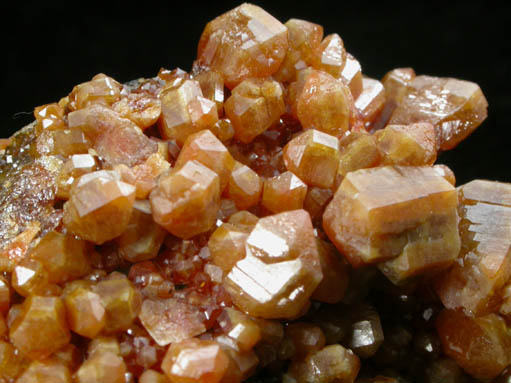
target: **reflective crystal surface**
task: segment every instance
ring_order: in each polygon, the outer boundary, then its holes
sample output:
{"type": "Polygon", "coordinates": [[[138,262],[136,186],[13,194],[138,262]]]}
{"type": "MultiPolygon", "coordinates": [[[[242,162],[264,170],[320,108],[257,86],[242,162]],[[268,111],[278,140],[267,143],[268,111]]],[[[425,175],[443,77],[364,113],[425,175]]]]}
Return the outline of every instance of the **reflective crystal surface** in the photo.
{"type": "Polygon", "coordinates": [[[276,213],[291,210],[301,209],[307,192],[307,186],[303,181],[290,171],[286,171],[280,175],[265,180],[264,184],[261,204],[271,212],[276,213]]]}

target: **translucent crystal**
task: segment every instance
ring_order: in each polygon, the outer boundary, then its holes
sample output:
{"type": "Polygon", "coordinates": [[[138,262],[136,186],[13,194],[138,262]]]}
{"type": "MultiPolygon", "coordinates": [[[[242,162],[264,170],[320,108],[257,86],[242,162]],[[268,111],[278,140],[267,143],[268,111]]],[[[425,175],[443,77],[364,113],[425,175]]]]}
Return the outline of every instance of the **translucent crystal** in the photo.
{"type": "Polygon", "coordinates": [[[120,98],[121,90],[121,85],[112,78],[101,73],[92,78],[92,80],[75,86],[69,96],[70,106],[74,109],[80,109],[92,104],[100,104],[111,105],[120,98]]]}
{"type": "Polygon", "coordinates": [[[20,377],[16,381],[16,383],[72,383],[72,376],[67,366],[60,363],[44,361],[46,362],[34,361],[28,367],[20,377]]]}
{"type": "Polygon", "coordinates": [[[162,374],[154,370],[145,370],[139,378],[139,383],[169,383],[169,382],[165,375],[162,374]]]}
{"type": "Polygon", "coordinates": [[[509,279],[511,275],[510,253],[511,239],[508,234],[511,223],[511,185],[503,183],[480,180],[476,180],[459,187],[460,209],[461,221],[459,226],[462,243],[461,253],[451,269],[437,280],[435,284],[436,292],[446,307],[452,309],[462,309],[468,313],[477,316],[496,311],[501,299],[502,289],[509,279]]]}
{"type": "Polygon", "coordinates": [[[382,83],[374,79],[364,77],[362,83],[362,91],[359,96],[355,100],[355,105],[362,119],[364,126],[369,130],[376,119],[382,111],[385,103],[385,91],[382,83]]]}
{"type": "Polygon", "coordinates": [[[278,213],[291,210],[301,209],[307,192],[307,186],[303,181],[290,171],[286,171],[280,175],[265,180],[264,184],[261,204],[272,213],[278,213]]]}
{"type": "Polygon", "coordinates": [[[48,272],[39,261],[30,259],[25,259],[15,266],[12,276],[12,286],[17,293],[25,297],[27,297],[32,294],[43,294],[49,283],[49,276],[48,272]]]}
{"type": "Polygon", "coordinates": [[[356,266],[388,260],[379,267],[394,283],[401,283],[417,275],[431,273],[447,267],[453,262],[459,252],[460,242],[457,226],[457,194],[453,186],[429,167],[381,167],[355,171],[347,174],[326,210],[323,219],[324,228],[328,236],[337,248],[346,256],[352,265],[356,266]]]}
{"type": "Polygon", "coordinates": [[[307,356],[308,354],[316,352],[322,349],[325,345],[325,337],[320,327],[307,322],[294,322],[285,327],[285,336],[291,341],[293,350],[293,358],[296,360],[301,360],[307,356]]]}
{"type": "Polygon", "coordinates": [[[340,159],[339,145],[338,138],[314,129],[310,129],[289,141],[284,150],[284,161],[288,170],[295,174],[309,186],[316,186],[324,188],[330,188],[334,183],[340,159]]]}
{"type": "Polygon", "coordinates": [[[476,379],[490,380],[498,376],[510,362],[511,336],[504,320],[496,314],[492,314],[475,318],[467,316],[458,311],[443,310],[437,318],[437,329],[445,354],[453,359],[468,373],[476,379]]]}
{"type": "Polygon", "coordinates": [[[11,298],[11,293],[10,286],[8,283],[4,278],[0,277],[0,313],[6,313],[8,310],[10,306],[11,298]]]}
{"type": "Polygon", "coordinates": [[[217,110],[219,117],[223,116],[224,90],[224,81],[222,76],[219,72],[212,70],[206,70],[194,76],[194,79],[199,82],[202,92],[204,97],[216,103],[217,110]]]}
{"type": "Polygon", "coordinates": [[[344,84],[327,73],[315,70],[310,70],[306,76],[303,88],[298,94],[296,104],[297,116],[301,123],[304,129],[316,129],[331,135],[338,137],[348,130],[351,114],[350,105],[352,101],[350,91],[344,84]]]}
{"type": "Polygon", "coordinates": [[[179,238],[188,238],[207,231],[213,227],[219,207],[220,197],[220,187],[218,175],[197,161],[188,161],[184,166],[161,176],[157,186],[151,193],[150,198],[154,221],[179,238]]]}
{"type": "Polygon", "coordinates": [[[64,213],[63,220],[64,224],[70,232],[94,243],[101,244],[118,236],[125,230],[129,222],[135,197],[135,188],[129,184],[119,181],[119,175],[115,172],[99,171],[82,176],[71,193],[70,198],[64,205],[64,213]]]}
{"type": "Polygon", "coordinates": [[[268,76],[276,72],[284,59],[288,45],[287,28],[260,7],[246,3],[214,19],[207,24],[200,39],[198,49],[198,59],[201,64],[219,72],[223,75],[226,86],[231,89],[243,80],[250,77],[263,77],[268,76]]]}
{"type": "Polygon", "coordinates": [[[70,334],[66,319],[66,314],[64,305],[61,299],[56,297],[29,296],[23,303],[21,312],[11,325],[9,333],[9,337],[13,345],[24,355],[32,359],[44,359],[70,342],[70,334]]]}
{"type": "Polygon", "coordinates": [[[162,138],[175,140],[181,147],[189,135],[207,128],[215,124],[218,120],[218,114],[215,102],[203,97],[199,82],[192,80],[184,80],[181,84],[164,88],[160,96],[162,107],[162,112],[159,123],[159,130],[162,138]]]}
{"type": "Polygon", "coordinates": [[[347,53],[344,47],[344,44],[341,38],[337,33],[326,36],[318,47],[313,60],[313,67],[317,69],[328,73],[337,79],[340,78],[346,63],[347,53]]]}
{"type": "Polygon", "coordinates": [[[106,351],[104,352],[95,353],[86,360],[84,362],[76,373],[76,377],[77,383],[125,383],[126,365],[121,357],[111,352],[106,351]]]}
{"type": "Polygon", "coordinates": [[[295,210],[261,218],[258,222],[247,239],[245,258],[237,262],[226,278],[224,283],[234,302],[239,308],[253,316],[267,318],[291,318],[297,315],[306,305],[310,296],[321,280],[322,276],[317,248],[309,215],[303,210],[295,210]]]}
{"type": "Polygon", "coordinates": [[[351,92],[353,99],[357,99],[362,92],[363,88],[363,79],[361,70],[361,66],[358,60],[355,59],[352,55],[348,53],[346,59],[344,67],[341,73],[341,79],[349,88],[351,92]]]}
{"type": "Polygon", "coordinates": [[[220,382],[225,373],[229,363],[229,359],[221,348],[216,342],[208,340],[202,340],[191,338],[180,342],[176,342],[171,345],[166,353],[161,366],[163,371],[171,382],[176,383],[182,382],[195,383],[216,383],[220,382]]]}
{"type": "Polygon", "coordinates": [[[90,154],[74,154],[64,164],[59,174],[57,196],[62,199],[68,199],[72,187],[80,176],[97,170],[97,163],[95,157],[90,154]]]}
{"type": "Polygon", "coordinates": [[[227,274],[237,262],[245,257],[245,245],[249,232],[233,225],[229,223],[224,223],[213,232],[209,239],[208,244],[212,262],[219,267],[227,274]]]}
{"type": "Polygon", "coordinates": [[[487,102],[481,90],[477,84],[471,82],[449,78],[442,78],[427,76],[416,76],[407,87],[402,100],[392,115],[389,124],[402,124],[406,125],[416,122],[429,122],[435,126],[439,149],[448,150],[454,148],[484,121],[487,115],[487,102]]]}
{"type": "Polygon", "coordinates": [[[374,355],[383,342],[384,338],[384,335],[380,320],[379,314],[374,307],[367,305],[359,305],[352,308],[350,312],[351,329],[348,342],[349,348],[361,358],[368,358],[374,355]]]}
{"type": "Polygon", "coordinates": [[[58,155],[66,157],[76,154],[80,154],[87,153],[92,144],[92,143],[79,128],[72,128],[70,129],[50,131],[45,131],[38,136],[35,143],[35,149],[37,153],[37,156],[58,155]]]}
{"type": "Polygon", "coordinates": [[[155,124],[159,119],[161,112],[161,101],[156,97],[147,93],[129,93],[127,96],[123,97],[118,101],[112,105],[112,109],[119,113],[121,117],[129,119],[139,127],[144,130],[155,124]]]}
{"type": "Polygon", "coordinates": [[[254,138],[262,133],[275,123],[277,123],[285,110],[282,87],[279,83],[270,79],[252,78],[243,81],[233,89],[231,95],[225,103],[225,113],[232,123],[235,131],[235,138],[245,143],[251,142],[254,138]]]}
{"type": "Polygon", "coordinates": [[[218,317],[218,322],[224,333],[236,342],[236,344],[242,352],[248,352],[258,343],[261,338],[261,331],[256,321],[255,321],[250,317],[243,313],[233,308],[225,308],[221,315],[218,317]]]}
{"type": "Polygon", "coordinates": [[[24,370],[27,367],[28,363],[26,360],[12,344],[0,339],[0,378],[6,382],[10,382],[15,380],[24,370]]]}
{"type": "Polygon", "coordinates": [[[229,181],[230,174],[234,166],[234,160],[227,149],[217,137],[209,130],[204,130],[188,136],[181,150],[174,167],[178,168],[182,166],[188,161],[195,160],[218,174],[220,183],[220,191],[224,190],[229,181]]]}
{"type": "Polygon", "coordinates": [[[226,191],[226,196],[235,202],[237,209],[244,210],[250,208],[258,204],[260,199],[263,188],[263,181],[256,172],[249,167],[238,162],[236,162],[230,175],[226,191]]]}
{"type": "Polygon", "coordinates": [[[309,187],[303,204],[303,208],[309,213],[313,222],[321,218],[325,208],[332,198],[333,196],[333,192],[330,188],[309,187]]]}
{"type": "Polygon", "coordinates": [[[93,338],[102,331],[106,323],[105,316],[105,310],[102,305],[100,296],[89,289],[81,287],[75,289],[64,297],[64,301],[66,308],[68,322],[71,330],[82,336],[89,338],[93,338]]]}
{"type": "Polygon", "coordinates": [[[43,131],[60,130],[66,128],[66,123],[64,119],[64,110],[56,102],[51,104],[44,105],[35,108],[34,112],[34,116],[37,122],[35,127],[37,134],[41,134],[43,131]]]}

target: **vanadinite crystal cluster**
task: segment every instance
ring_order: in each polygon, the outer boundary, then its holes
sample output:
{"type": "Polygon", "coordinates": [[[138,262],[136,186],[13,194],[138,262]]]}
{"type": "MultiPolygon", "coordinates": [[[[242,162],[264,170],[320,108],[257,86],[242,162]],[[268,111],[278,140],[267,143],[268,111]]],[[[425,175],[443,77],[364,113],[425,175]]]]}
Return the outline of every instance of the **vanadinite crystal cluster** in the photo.
{"type": "Polygon", "coordinates": [[[102,73],[79,85],[58,102],[34,108],[35,122],[0,143],[0,383],[222,383],[281,381],[288,383],[418,383],[509,382],[511,358],[511,184],[478,180],[456,187],[454,173],[444,165],[434,165],[439,153],[454,148],[486,119],[487,102],[479,86],[471,82],[416,74],[412,68],[393,69],[380,81],[363,75],[359,61],[348,53],[339,34],[324,35],[322,26],[294,18],[283,24],[256,5],[244,4],[207,23],[199,42],[197,56],[190,71],[161,69],[156,77],[121,83],[102,73]]]}

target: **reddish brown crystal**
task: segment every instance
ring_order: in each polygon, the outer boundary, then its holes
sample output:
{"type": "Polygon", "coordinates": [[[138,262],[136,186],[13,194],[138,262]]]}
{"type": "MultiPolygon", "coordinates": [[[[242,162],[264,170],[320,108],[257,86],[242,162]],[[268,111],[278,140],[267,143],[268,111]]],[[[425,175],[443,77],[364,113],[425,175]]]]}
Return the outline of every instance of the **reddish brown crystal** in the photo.
{"type": "Polygon", "coordinates": [[[219,207],[220,197],[220,187],[218,175],[197,161],[189,161],[177,170],[173,170],[159,178],[158,186],[151,193],[150,198],[154,221],[176,236],[186,239],[207,231],[214,225],[219,207]]]}
{"type": "Polygon", "coordinates": [[[12,286],[15,291],[22,296],[27,297],[32,294],[38,294],[43,295],[49,284],[49,276],[48,272],[39,261],[30,259],[24,259],[17,265],[16,265],[12,274],[12,286]]]}
{"type": "Polygon", "coordinates": [[[231,89],[245,79],[251,77],[266,77],[276,72],[284,59],[288,45],[287,28],[260,7],[246,3],[218,17],[207,24],[200,39],[198,47],[198,59],[200,63],[221,73],[224,77],[225,85],[231,89]]]}

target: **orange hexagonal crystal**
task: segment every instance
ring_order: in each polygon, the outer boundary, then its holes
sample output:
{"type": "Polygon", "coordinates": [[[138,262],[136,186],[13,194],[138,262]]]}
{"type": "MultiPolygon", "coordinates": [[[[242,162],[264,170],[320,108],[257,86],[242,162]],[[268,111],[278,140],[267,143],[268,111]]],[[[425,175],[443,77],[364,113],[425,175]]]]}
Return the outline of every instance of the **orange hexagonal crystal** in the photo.
{"type": "Polygon", "coordinates": [[[342,39],[338,34],[334,33],[325,37],[317,49],[313,62],[313,67],[328,73],[336,78],[340,78],[346,62],[347,54],[342,39]]]}
{"type": "Polygon", "coordinates": [[[129,93],[127,96],[123,97],[118,101],[112,105],[112,109],[119,113],[122,117],[130,120],[136,124],[140,129],[146,129],[156,123],[160,116],[161,112],[161,101],[156,97],[147,93],[129,93]]]}
{"type": "Polygon", "coordinates": [[[37,123],[35,127],[36,133],[40,135],[43,131],[60,130],[66,128],[66,123],[64,119],[64,109],[60,107],[56,102],[51,104],[44,105],[35,108],[34,112],[34,116],[37,123]]]}
{"type": "Polygon", "coordinates": [[[235,202],[237,208],[243,210],[257,205],[260,199],[263,187],[263,181],[256,172],[249,167],[238,162],[237,161],[230,175],[226,191],[226,196],[235,202]]]}
{"type": "Polygon", "coordinates": [[[340,81],[336,79],[329,74],[318,70],[309,70],[306,76],[303,88],[298,95],[296,103],[297,116],[301,123],[304,129],[316,129],[334,136],[338,137],[348,130],[351,112],[350,110],[351,100],[350,90],[340,81]]]}
{"type": "Polygon", "coordinates": [[[48,272],[39,261],[31,259],[25,259],[16,265],[12,274],[12,279],[11,284],[15,291],[22,296],[27,297],[32,294],[42,294],[49,284],[49,276],[48,272]]]}
{"type": "Polygon", "coordinates": [[[216,103],[218,115],[221,117],[223,114],[224,92],[224,81],[222,76],[219,72],[212,70],[206,70],[193,77],[199,82],[204,97],[216,103]]]}
{"type": "Polygon", "coordinates": [[[382,83],[377,80],[369,78],[363,78],[362,85],[362,90],[359,96],[355,100],[355,106],[361,118],[363,123],[367,130],[370,130],[373,124],[382,111],[385,103],[385,91],[382,83]]]}
{"type": "Polygon", "coordinates": [[[289,171],[287,171],[278,176],[271,178],[265,180],[261,204],[271,212],[276,213],[291,210],[301,209],[307,192],[307,185],[294,174],[289,171]]]}
{"type": "Polygon", "coordinates": [[[247,315],[233,308],[225,308],[221,315],[218,317],[218,322],[225,334],[234,340],[241,351],[250,351],[258,343],[261,338],[261,330],[255,321],[247,315]]]}
{"type": "Polygon", "coordinates": [[[187,162],[193,160],[197,161],[217,173],[219,177],[220,185],[220,191],[223,191],[227,185],[231,171],[234,166],[234,160],[227,149],[217,137],[209,130],[204,130],[188,136],[180,152],[175,165],[176,168],[183,166],[187,162]]]}
{"type": "Polygon", "coordinates": [[[357,99],[362,92],[363,86],[363,78],[361,70],[361,65],[351,54],[347,54],[346,61],[343,69],[341,73],[341,79],[349,88],[351,92],[353,99],[357,99]]]}
{"type": "Polygon", "coordinates": [[[417,122],[429,122],[435,126],[439,147],[443,150],[448,150],[455,147],[482,123],[487,115],[487,101],[478,85],[471,82],[449,78],[442,78],[427,76],[417,76],[408,85],[402,100],[394,112],[389,123],[406,125],[417,122]]]}
{"type": "Polygon", "coordinates": [[[67,313],[67,319],[71,330],[84,337],[93,338],[101,332],[105,325],[105,310],[101,303],[101,300],[99,295],[85,288],[79,287],[72,291],[64,297],[64,301],[67,313]]]}
{"type": "Polygon", "coordinates": [[[388,125],[382,130],[376,132],[378,143],[378,147],[383,154],[383,164],[394,165],[419,166],[424,165],[432,165],[436,160],[436,140],[434,126],[428,123],[416,123],[407,126],[401,125],[388,125]]]}
{"type": "Polygon", "coordinates": [[[140,311],[141,303],[141,297],[140,293],[124,275],[114,271],[108,278],[100,282],[94,286],[93,291],[99,295],[102,304],[105,310],[105,332],[110,333],[126,330],[137,317],[140,311]]]}
{"type": "Polygon", "coordinates": [[[245,79],[251,77],[266,77],[276,72],[284,59],[288,45],[287,28],[260,7],[246,3],[218,17],[207,24],[200,39],[198,47],[198,59],[201,64],[219,72],[223,75],[227,87],[232,88],[245,79]]]}
{"type": "Polygon", "coordinates": [[[120,181],[119,173],[111,171],[98,171],[82,176],[71,193],[70,198],[64,205],[64,212],[63,221],[69,232],[97,244],[101,244],[118,236],[124,231],[129,222],[135,197],[135,187],[120,181]]]}
{"type": "Polygon", "coordinates": [[[116,239],[119,246],[119,255],[128,261],[133,263],[151,259],[156,257],[165,237],[166,231],[153,221],[151,209],[149,201],[145,200],[141,201],[139,200],[134,203],[133,212],[128,226],[121,236],[116,239]]]}
{"type": "Polygon", "coordinates": [[[314,129],[310,129],[301,134],[288,142],[284,149],[284,161],[288,170],[295,174],[308,185],[328,188],[332,186],[335,180],[336,174],[338,168],[340,156],[338,138],[314,129]]]}
{"type": "Polygon", "coordinates": [[[185,80],[176,86],[170,86],[163,89],[160,96],[162,107],[162,112],[159,124],[159,130],[162,137],[166,139],[174,139],[181,147],[189,135],[208,128],[218,121],[218,114],[215,102],[203,97],[199,82],[192,80],[185,80]]]}
{"type": "Polygon", "coordinates": [[[96,158],[90,154],[74,154],[64,164],[59,174],[57,196],[62,199],[68,199],[72,187],[79,177],[83,175],[91,172],[97,169],[97,165],[96,158]]]}
{"type": "Polygon", "coordinates": [[[246,257],[237,262],[225,279],[224,283],[237,307],[251,315],[264,318],[293,318],[307,305],[310,296],[322,279],[322,275],[317,248],[309,215],[303,210],[295,210],[261,218],[258,222],[247,239],[246,248],[246,257]]]}
{"type": "Polygon", "coordinates": [[[202,340],[191,338],[180,342],[176,342],[171,345],[166,353],[161,366],[163,371],[172,383],[219,383],[226,372],[229,362],[228,358],[218,343],[208,340],[202,340]]]}
{"type": "Polygon", "coordinates": [[[288,48],[284,59],[278,71],[272,76],[278,81],[286,83],[296,80],[296,72],[310,65],[314,58],[315,51],[321,42],[323,35],[323,30],[322,26],[307,21],[296,19],[290,19],[284,24],[288,31],[288,48]]]}
{"type": "Polygon", "coordinates": [[[283,98],[283,91],[281,85],[277,82],[271,79],[252,78],[243,81],[233,89],[231,95],[224,104],[226,115],[231,121],[235,130],[235,138],[245,143],[251,142],[257,136],[262,133],[275,123],[279,121],[280,117],[285,111],[285,106],[283,98]]]}
{"type": "Polygon", "coordinates": [[[80,109],[86,107],[87,105],[96,103],[101,104],[110,105],[119,99],[122,86],[112,78],[101,73],[93,77],[92,80],[75,86],[69,96],[70,105],[72,109],[80,109]]]}
{"type": "Polygon", "coordinates": [[[245,243],[249,233],[229,223],[224,223],[213,232],[208,242],[208,246],[210,253],[212,262],[219,267],[226,273],[230,271],[237,261],[238,261],[245,257],[245,243]]]}
{"type": "Polygon", "coordinates": [[[458,311],[444,309],[437,318],[436,323],[438,334],[442,343],[444,352],[458,363],[464,370],[477,379],[490,380],[498,376],[510,362],[511,344],[511,336],[504,320],[496,314],[491,314],[476,318],[467,316],[458,311]]]}
{"type": "Polygon", "coordinates": [[[84,362],[76,373],[77,383],[125,383],[125,375],[127,371],[126,365],[121,357],[111,352],[106,351],[104,352],[95,353],[86,360],[84,362]]]}
{"type": "Polygon", "coordinates": [[[89,257],[87,253],[87,249],[86,242],[71,235],[67,235],[52,231],[43,237],[36,247],[30,252],[30,256],[34,259],[42,263],[49,272],[49,280],[50,282],[59,284],[82,277],[88,274],[91,269],[89,257]]]}
{"type": "Polygon", "coordinates": [[[454,187],[430,167],[386,167],[359,170],[347,174],[325,212],[323,218],[323,226],[329,238],[354,266],[390,260],[380,266],[382,271],[395,283],[400,283],[418,274],[430,273],[449,266],[459,253],[460,241],[457,226],[457,195],[454,187]]]}
{"type": "Polygon", "coordinates": [[[65,308],[61,298],[55,297],[30,296],[24,301],[20,315],[15,319],[10,328],[9,337],[14,346],[20,350],[24,355],[32,359],[43,359],[69,343],[70,339],[70,335],[66,319],[65,308]]]}
{"type": "Polygon", "coordinates": [[[92,144],[91,142],[81,130],[77,128],[73,128],[69,129],[52,131],[45,131],[38,136],[35,142],[35,149],[38,156],[49,155],[58,155],[66,157],[77,154],[87,153],[92,144]]]}
{"type": "Polygon", "coordinates": [[[445,306],[450,309],[463,309],[467,314],[479,316],[495,311],[502,299],[502,289],[511,276],[511,260],[510,253],[511,239],[507,232],[511,226],[511,185],[503,183],[480,180],[476,180],[459,187],[460,208],[461,220],[459,225],[461,238],[463,244],[459,259],[450,270],[438,279],[435,284],[436,291],[445,306]]]}
{"type": "Polygon", "coordinates": [[[16,383],[72,383],[72,377],[68,367],[60,363],[52,361],[33,361],[20,377],[16,381],[16,383]]]}
{"type": "Polygon", "coordinates": [[[207,231],[213,227],[219,207],[220,197],[220,189],[219,178],[217,174],[197,161],[189,161],[180,168],[161,176],[157,187],[151,192],[150,199],[154,220],[168,231],[181,238],[188,238],[207,231]]]}

